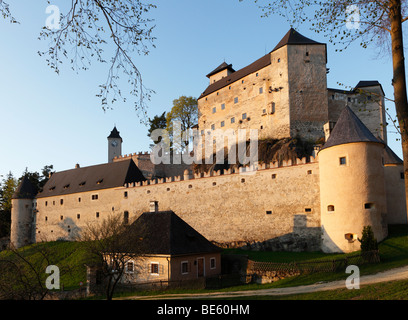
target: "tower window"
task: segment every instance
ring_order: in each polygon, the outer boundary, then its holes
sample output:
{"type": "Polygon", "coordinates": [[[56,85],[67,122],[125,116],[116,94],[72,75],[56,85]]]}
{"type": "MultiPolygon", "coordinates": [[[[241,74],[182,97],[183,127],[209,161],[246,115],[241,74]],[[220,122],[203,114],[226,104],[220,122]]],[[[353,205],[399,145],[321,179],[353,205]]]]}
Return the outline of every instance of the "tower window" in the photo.
{"type": "Polygon", "coordinates": [[[365,209],[370,209],[374,208],[374,203],[365,203],[364,206],[365,209]]]}
{"type": "Polygon", "coordinates": [[[346,157],[340,157],[339,160],[339,164],[342,165],[346,165],[347,163],[346,157]]]}

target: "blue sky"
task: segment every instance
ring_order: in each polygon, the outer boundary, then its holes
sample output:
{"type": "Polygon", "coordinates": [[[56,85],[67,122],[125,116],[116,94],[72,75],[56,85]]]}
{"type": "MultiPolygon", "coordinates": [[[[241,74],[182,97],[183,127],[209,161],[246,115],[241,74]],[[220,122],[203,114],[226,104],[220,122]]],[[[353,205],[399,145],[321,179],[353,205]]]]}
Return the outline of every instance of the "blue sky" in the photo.
{"type": "MultiPolygon", "coordinates": [[[[43,57],[39,57],[37,51],[46,49],[47,43],[37,39],[41,29],[44,25],[48,16],[45,11],[48,4],[45,0],[8,0],[13,14],[22,24],[13,24],[0,20],[0,95],[0,126],[2,133],[0,164],[0,175],[5,175],[10,171],[19,178],[24,170],[39,171],[46,165],[52,164],[57,171],[74,168],[76,163],[85,166],[107,162],[107,138],[115,123],[123,139],[123,154],[149,150],[150,142],[146,134],[148,129],[141,124],[132,102],[126,104],[119,102],[113,105],[114,109],[104,112],[97,97],[98,87],[106,78],[108,66],[93,61],[90,70],[76,73],[71,70],[68,63],[63,66],[59,75],[51,70],[43,57]]],[[[276,16],[261,19],[261,12],[251,0],[208,0],[202,1],[180,0],[158,0],[156,9],[149,15],[155,19],[156,28],[154,32],[156,48],[147,56],[133,56],[141,72],[145,86],[156,91],[148,105],[148,117],[171,110],[173,100],[182,95],[198,97],[208,84],[207,74],[225,60],[237,70],[251,63],[273,49],[290,27],[286,19],[276,16]]],[[[328,87],[341,88],[338,83],[353,86],[361,80],[378,80],[383,86],[386,95],[392,98],[393,94],[391,83],[392,65],[390,56],[378,57],[374,46],[364,50],[356,43],[340,54],[322,35],[310,31],[307,25],[295,25],[296,29],[304,35],[317,41],[328,43],[328,87]]],[[[389,145],[402,158],[401,147],[393,128],[389,124],[389,145]]],[[[56,0],[50,2],[60,7],[61,11],[66,10],[66,1],[56,0]]],[[[391,114],[395,114],[393,104],[386,102],[391,114]]]]}

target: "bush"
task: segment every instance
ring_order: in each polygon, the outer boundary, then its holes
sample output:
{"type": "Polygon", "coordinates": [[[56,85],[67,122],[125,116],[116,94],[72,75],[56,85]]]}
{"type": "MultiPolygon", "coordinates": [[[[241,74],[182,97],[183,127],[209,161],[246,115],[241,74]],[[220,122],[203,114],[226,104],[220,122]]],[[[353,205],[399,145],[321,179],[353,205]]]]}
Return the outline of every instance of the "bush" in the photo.
{"type": "Polygon", "coordinates": [[[378,244],[373,232],[371,226],[364,226],[362,233],[362,238],[357,240],[361,243],[360,247],[362,252],[366,252],[369,251],[378,250],[378,244]]]}

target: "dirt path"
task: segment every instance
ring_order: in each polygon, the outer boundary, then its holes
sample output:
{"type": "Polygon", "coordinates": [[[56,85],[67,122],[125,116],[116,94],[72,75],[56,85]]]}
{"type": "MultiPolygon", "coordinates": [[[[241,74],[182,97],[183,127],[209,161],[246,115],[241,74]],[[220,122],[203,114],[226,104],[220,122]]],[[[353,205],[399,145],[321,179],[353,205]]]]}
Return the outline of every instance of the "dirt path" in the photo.
{"type": "MultiPolygon", "coordinates": [[[[223,299],[223,298],[255,296],[276,295],[285,295],[305,293],[346,288],[346,279],[349,275],[345,274],[345,279],[337,281],[324,283],[318,283],[311,285],[283,288],[275,288],[243,291],[225,292],[217,292],[193,294],[174,294],[155,296],[135,296],[120,299],[133,300],[153,300],[176,299],[194,299],[217,298],[223,299]]],[[[360,286],[382,282],[408,279],[408,266],[397,268],[371,275],[360,276],[360,286]]]]}

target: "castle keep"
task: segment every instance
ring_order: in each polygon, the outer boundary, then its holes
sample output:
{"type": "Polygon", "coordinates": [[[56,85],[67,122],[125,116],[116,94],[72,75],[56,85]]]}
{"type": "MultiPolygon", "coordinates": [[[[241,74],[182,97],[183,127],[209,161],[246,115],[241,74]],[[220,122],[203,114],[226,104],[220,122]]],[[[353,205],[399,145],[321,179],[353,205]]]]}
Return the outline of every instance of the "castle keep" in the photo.
{"type": "Polygon", "coordinates": [[[307,38],[291,29],[271,52],[236,72],[231,64],[223,63],[208,75],[209,85],[198,98],[199,121],[197,130],[202,137],[211,136],[218,130],[258,129],[260,139],[298,138],[315,146],[315,152],[305,157],[280,161],[260,162],[253,166],[196,172],[188,164],[156,165],[151,162],[149,153],[121,155],[122,138],[115,127],[108,138],[108,163],[53,173],[40,193],[34,195],[27,179],[23,180],[13,198],[11,242],[18,247],[37,241],[73,240],[86,224],[99,222],[111,214],[122,215],[125,222],[130,222],[149,210],[149,202],[157,201],[161,210],[171,210],[209,240],[222,246],[242,246],[274,250],[344,252],[358,250],[360,245],[357,239],[366,225],[371,225],[379,242],[387,236],[388,224],[407,224],[407,216],[402,162],[387,145],[384,96],[381,84],[376,81],[360,81],[352,90],[327,89],[326,45],[307,38]]]}

